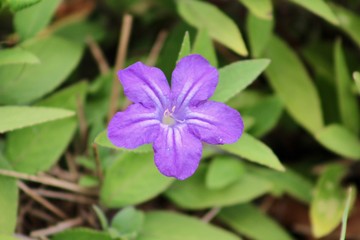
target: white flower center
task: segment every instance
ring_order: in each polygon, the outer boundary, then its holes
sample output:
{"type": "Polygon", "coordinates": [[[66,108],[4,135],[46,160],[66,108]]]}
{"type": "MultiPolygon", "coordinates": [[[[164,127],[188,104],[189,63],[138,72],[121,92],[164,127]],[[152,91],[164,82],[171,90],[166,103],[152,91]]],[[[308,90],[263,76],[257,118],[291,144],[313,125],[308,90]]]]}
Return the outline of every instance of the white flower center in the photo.
{"type": "Polygon", "coordinates": [[[170,109],[172,110],[166,109],[164,112],[162,122],[164,124],[170,126],[174,125],[177,121],[173,114],[174,114],[176,107],[174,106],[170,109]]]}

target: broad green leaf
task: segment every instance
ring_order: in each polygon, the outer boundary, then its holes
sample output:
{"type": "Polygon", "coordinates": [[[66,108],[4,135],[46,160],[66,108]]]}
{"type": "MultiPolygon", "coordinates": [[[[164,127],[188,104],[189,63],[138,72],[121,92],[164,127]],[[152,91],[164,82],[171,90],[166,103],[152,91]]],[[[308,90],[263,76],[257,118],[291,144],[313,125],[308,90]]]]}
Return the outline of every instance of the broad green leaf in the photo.
{"type": "Polygon", "coordinates": [[[310,206],[310,217],[314,236],[318,238],[322,237],[328,234],[334,230],[338,225],[341,221],[343,212],[345,208],[346,200],[346,191],[341,187],[341,183],[342,177],[346,174],[346,170],[345,166],[332,164],[328,166],[322,174],[318,180],[317,184],[314,191],[314,197],[312,202],[310,206]]]}
{"type": "Polygon", "coordinates": [[[211,65],[217,67],[218,63],[214,46],[210,37],[205,29],[200,29],[197,34],[192,51],[192,53],[200,54],[204,57],[209,61],[211,65]]]}
{"type": "Polygon", "coordinates": [[[269,43],[270,48],[267,47],[266,56],[272,60],[271,65],[267,68],[266,73],[268,80],[275,91],[284,104],[291,116],[302,126],[313,134],[323,127],[323,121],[320,100],[317,91],[304,66],[295,53],[280,39],[274,36],[269,43]]]}
{"type": "Polygon", "coordinates": [[[360,95],[360,72],[354,72],[353,74],[353,78],[357,87],[358,92],[360,95]]]}
{"type": "Polygon", "coordinates": [[[273,33],[274,24],[274,20],[266,20],[259,18],[256,16],[250,13],[249,15],[248,13],[246,24],[247,24],[247,28],[249,43],[251,51],[251,55],[254,57],[261,57],[269,42],[273,33]]]}
{"type": "Polygon", "coordinates": [[[210,36],[217,41],[239,54],[247,57],[248,53],[244,41],[239,30],[234,21],[225,14],[220,10],[213,5],[209,3],[201,1],[193,0],[178,0],[176,1],[179,13],[184,20],[191,25],[199,29],[206,29],[210,36]]]}
{"type": "MultiPolygon", "coordinates": [[[[70,118],[45,123],[32,127],[16,130],[8,133],[6,145],[6,156],[14,169],[18,171],[34,174],[40,171],[48,170],[61,156],[70,142],[75,132],[77,124],[77,118],[75,116],[70,118]]],[[[86,83],[78,83],[51,96],[37,104],[37,106],[54,107],[62,107],[71,110],[76,110],[79,102],[84,101],[87,86],[86,83]]]]}
{"type": "Polygon", "coordinates": [[[173,181],[173,179],[164,176],[160,174],[155,166],[152,153],[142,154],[128,153],[124,153],[106,169],[105,176],[101,192],[101,200],[104,205],[111,208],[115,208],[132,205],[144,202],[156,196],[165,190],[173,181]]]}
{"type": "Polygon", "coordinates": [[[240,238],[233,234],[222,229],[203,222],[198,219],[181,214],[162,211],[154,211],[146,214],[145,219],[145,223],[144,228],[141,234],[137,240],[201,240],[240,240],[240,238]]]}
{"type": "Polygon", "coordinates": [[[189,33],[190,32],[186,31],[181,46],[178,57],[177,61],[178,61],[182,58],[190,54],[191,52],[191,45],[190,40],[189,33]]]}
{"type": "Polygon", "coordinates": [[[119,237],[126,237],[131,239],[135,239],[138,235],[141,230],[142,230],[144,223],[144,213],[132,207],[126,207],[117,213],[112,220],[111,227],[117,231],[119,237]]]}
{"type": "Polygon", "coordinates": [[[81,45],[56,37],[48,37],[39,40],[35,40],[23,45],[24,49],[33,53],[39,58],[41,63],[36,65],[32,64],[3,66],[0,66],[0,104],[21,104],[31,102],[51,92],[65,80],[78,64],[82,55],[83,49],[81,45]]]}
{"type": "Polygon", "coordinates": [[[112,240],[112,239],[109,234],[105,233],[106,232],[101,232],[90,229],[84,228],[74,228],[76,229],[67,230],[59,233],[55,235],[50,239],[53,240],[112,240]]]}
{"type": "Polygon", "coordinates": [[[335,13],[340,23],[339,28],[343,31],[360,47],[360,19],[360,15],[359,15],[354,12],[348,10],[348,9],[344,8],[339,5],[331,4],[332,9],[335,13]]]}
{"type": "Polygon", "coordinates": [[[10,131],[21,128],[27,127],[46,122],[53,121],[59,119],[70,117],[74,115],[74,112],[68,110],[53,108],[38,107],[16,106],[5,106],[0,108],[0,116],[2,116],[0,119],[0,134],[5,132],[10,131]]]}
{"type": "Polygon", "coordinates": [[[215,101],[222,102],[226,102],[244,89],[254,81],[265,69],[269,65],[270,61],[267,59],[259,59],[255,60],[249,60],[236,62],[219,69],[219,82],[215,92],[211,99],[215,101]]]}
{"type": "Polygon", "coordinates": [[[213,190],[206,187],[205,183],[206,173],[206,169],[201,166],[193,176],[184,181],[176,181],[165,193],[166,196],[178,206],[185,209],[203,209],[216,206],[217,207],[228,206],[240,203],[248,202],[264,194],[269,191],[271,186],[267,182],[252,175],[246,173],[238,180],[225,188],[213,190]]]}
{"type": "Polygon", "coordinates": [[[31,6],[36,4],[43,0],[3,0],[9,5],[10,9],[14,12],[16,12],[31,6]]]}
{"type": "Polygon", "coordinates": [[[249,131],[253,136],[260,137],[264,135],[274,128],[278,122],[282,114],[283,110],[283,103],[275,96],[270,96],[265,98],[261,101],[252,107],[243,110],[240,112],[244,115],[251,116],[254,120],[254,124],[249,131]]]}
{"type": "Polygon", "coordinates": [[[255,0],[257,1],[251,0],[238,0],[242,3],[251,11],[251,13],[260,18],[265,19],[272,19],[273,17],[273,10],[272,1],[270,0],[255,0]]]}
{"type": "Polygon", "coordinates": [[[222,209],[218,216],[220,220],[240,234],[254,240],[289,240],[293,239],[279,224],[269,217],[256,207],[252,204],[248,203],[222,209]]]}
{"type": "Polygon", "coordinates": [[[132,149],[120,148],[112,144],[109,139],[107,135],[107,130],[103,130],[95,139],[94,142],[99,145],[103,147],[111,148],[122,151],[134,152],[139,153],[143,153],[152,152],[153,150],[151,145],[150,144],[146,144],[139,147],[135,149],[132,149]]]}
{"type": "Polygon", "coordinates": [[[342,43],[339,39],[335,44],[334,50],[335,72],[336,86],[337,92],[338,102],[340,113],[341,118],[343,125],[356,135],[359,133],[360,121],[359,109],[359,105],[356,96],[352,92],[352,82],[351,75],[348,69],[346,61],[342,47],[342,43]]]}
{"type": "Polygon", "coordinates": [[[310,203],[312,196],[312,192],[313,186],[312,182],[307,179],[289,168],[286,168],[286,171],[282,172],[278,172],[270,169],[262,168],[255,166],[247,166],[247,170],[255,176],[265,179],[270,182],[273,186],[273,191],[282,193],[284,192],[288,194],[296,199],[305,203],[310,203]]]}
{"type": "Polygon", "coordinates": [[[353,159],[360,159],[360,142],[356,135],[351,132],[343,126],[336,124],[332,124],[319,131],[315,136],[318,142],[328,149],[342,156],[353,159]]]}
{"type": "Polygon", "coordinates": [[[317,15],[321,17],[331,23],[335,25],[339,25],[339,21],[338,19],[332,10],[327,3],[323,0],[288,0],[300,6],[317,15]]]}
{"type": "Polygon", "coordinates": [[[245,169],[243,164],[240,160],[235,158],[231,156],[218,156],[213,159],[209,165],[206,175],[206,180],[205,185],[210,189],[220,189],[228,186],[236,181],[241,178],[244,173],[245,169]]]}
{"type": "Polygon", "coordinates": [[[271,149],[259,140],[244,132],[240,138],[235,144],[229,144],[218,146],[222,149],[226,151],[241,157],[245,159],[280,171],[284,171],[285,169],[271,149]]]}
{"type": "Polygon", "coordinates": [[[44,28],[48,25],[51,20],[54,13],[61,1],[62,0],[43,0],[37,4],[22,10],[16,13],[14,18],[15,30],[19,35],[21,40],[25,40],[30,38],[34,36],[44,28]]]}
{"type": "MultiPolygon", "coordinates": [[[[17,215],[19,195],[18,190],[17,184],[17,180],[13,178],[2,176],[0,176],[0,210],[1,214],[0,221],[0,234],[12,234],[14,233],[17,221],[17,215]]],[[[0,151],[0,169],[12,170],[10,165],[0,151]]],[[[7,239],[1,237],[0,239],[7,239]]]]}
{"type": "Polygon", "coordinates": [[[0,234],[0,239],[3,240],[19,240],[19,238],[17,238],[11,235],[6,235],[0,234]]]}
{"type": "Polygon", "coordinates": [[[15,47],[17,48],[4,49],[0,51],[0,65],[19,64],[36,64],[40,63],[39,59],[32,53],[21,48],[15,47]]]}

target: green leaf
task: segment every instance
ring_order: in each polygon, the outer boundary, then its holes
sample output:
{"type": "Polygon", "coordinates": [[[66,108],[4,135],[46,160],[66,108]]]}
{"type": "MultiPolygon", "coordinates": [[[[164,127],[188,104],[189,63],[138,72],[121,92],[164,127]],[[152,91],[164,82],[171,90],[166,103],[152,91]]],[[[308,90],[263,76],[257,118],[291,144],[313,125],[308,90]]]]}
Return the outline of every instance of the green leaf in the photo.
{"type": "Polygon", "coordinates": [[[353,132],[357,135],[359,132],[360,123],[359,106],[356,96],[352,92],[352,82],[351,75],[349,71],[347,66],[346,61],[342,47],[342,43],[339,39],[335,44],[334,50],[335,68],[335,76],[337,87],[336,86],[337,91],[338,103],[340,111],[340,114],[343,125],[353,132]]]}
{"type": "Polygon", "coordinates": [[[246,24],[247,22],[247,28],[250,47],[252,56],[255,57],[261,57],[268,44],[272,36],[273,32],[274,25],[274,21],[270,20],[266,20],[259,18],[256,16],[250,13],[249,15],[248,13],[246,24]]]}
{"type": "Polygon", "coordinates": [[[353,78],[357,87],[358,92],[360,95],[360,72],[354,72],[353,74],[353,78]]]}
{"type": "Polygon", "coordinates": [[[247,171],[248,171],[255,176],[260,177],[270,182],[273,186],[273,190],[277,192],[284,192],[288,194],[296,199],[305,203],[310,203],[312,196],[312,192],[313,186],[312,182],[297,173],[289,168],[286,168],[286,171],[282,172],[278,172],[273,170],[260,167],[256,166],[247,166],[247,171]]]}
{"type": "Polygon", "coordinates": [[[111,226],[114,230],[115,228],[119,234],[118,236],[123,237],[131,238],[132,239],[136,238],[142,229],[144,224],[144,213],[141,211],[137,210],[133,207],[126,207],[117,213],[112,220],[111,226]]]}
{"type": "Polygon", "coordinates": [[[343,212],[345,208],[346,200],[346,192],[341,186],[341,181],[346,172],[345,166],[333,164],[328,166],[324,171],[318,180],[317,184],[314,190],[314,197],[312,202],[310,206],[310,217],[312,225],[313,232],[315,237],[318,238],[325,236],[334,230],[338,225],[341,221],[343,212]]]}
{"type": "Polygon", "coordinates": [[[360,23],[360,16],[349,10],[340,6],[341,5],[331,4],[332,9],[335,13],[340,23],[339,28],[343,31],[360,47],[360,33],[359,29],[360,23]]]}
{"type": "Polygon", "coordinates": [[[95,139],[94,142],[99,145],[103,147],[116,149],[117,150],[130,152],[143,153],[152,152],[153,150],[151,145],[150,144],[146,144],[139,147],[135,149],[132,149],[120,148],[112,144],[109,139],[107,135],[107,130],[103,130],[95,139]]]}
{"type": "Polygon", "coordinates": [[[235,144],[229,144],[218,146],[222,149],[236,155],[244,158],[248,160],[280,171],[284,171],[284,168],[277,157],[270,148],[260,141],[256,139],[250,135],[244,132],[240,138],[235,144]]]}
{"type": "Polygon", "coordinates": [[[30,64],[36,64],[40,63],[39,59],[32,53],[21,48],[16,47],[14,48],[8,49],[4,49],[0,51],[0,65],[19,64],[25,64],[23,63],[30,64]]]}
{"type": "Polygon", "coordinates": [[[19,35],[21,40],[25,40],[30,38],[34,36],[44,28],[48,25],[54,13],[61,1],[62,0],[43,0],[37,4],[16,13],[14,18],[15,30],[19,35]]]}
{"type": "Polygon", "coordinates": [[[335,25],[339,25],[339,21],[338,19],[327,3],[323,0],[288,0],[300,6],[317,15],[321,17],[331,23],[335,25]]]}
{"type": "Polygon", "coordinates": [[[211,99],[215,101],[222,102],[226,102],[244,89],[254,81],[264,70],[268,66],[270,62],[268,59],[259,59],[255,60],[249,60],[236,62],[219,69],[219,82],[215,92],[211,99]]]}
{"type": "Polygon", "coordinates": [[[241,178],[245,171],[244,166],[240,160],[235,158],[231,156],[218,156],[213,159],[209,165],[206,176],[206,186],[210,189],[220,189],[228,186],[236,181],[241,178]]]}
{"type": "Polygon", "coordinates": [[[238,0],[242,3],[251,11],[251,13],[260,18],[269,20],[273,18],[273,9],[271,0],[255,0],[257,1],[251,0],[238,0]]]}
{"type": "Polygon", "coordinates": [[[272,219],[266,215],[260,210],[252,204],[243,204],[235,206],[222,209],[218,216],[220,220],[240,234],[242,234],[251,239],[258,240],[289,240],[293,239],[279,224],[272,219]]]}
{"type": "Polygon", "coordinates": [[[315,136],[318,142],[328,149],[342,156],[353,159],[360,159],[360,142],[356,135],[355,135],[343,126],[336,124],[332,124],[319,131],[315,136]]]}
{"type": "Polygon", "coordinates": [[[181,46],[178,57],[177,61],[178,61],[182,58],[190,54],[191,52],[191,45],[190,40],[189,33],[190,32],[186,31],[181,46]]]}
{"type": "Polygon", "coordinates": [[[5,106],[0,108],[0,116],[7,116],[0,119],[0,134],[5,132],[38,124],[64,118],[70,117],[74,115],[74,112],[68,110],[52,108],[38,107],[14,106],[5,106]]]}
{"type": "Polygon", "coordinates": [[[0,239],[3,240],[19,240],[19,238],[14,237],[11,235],[6,235],[0,234],[0,239]]]}
{"type": "Polygon", "coordinates": [[[195,0],[177,0],[176,3],[177,3],[178,11],[182,18],[189,24],[199,29],[206,29],[210,36],[217,41],[239,54],[245,56],[249,55],[248,54],[244,41],[239,30],[236,25],[234,21],[221,11],[213,5],[206,2],[199,1],[195,0]]]}
{"type": "Polygon", "coordinates": [[[77,228],[75,229],[67,230],[59,233],[55,235],[50,239],[53,240],[112,240],[112,239],[109,234],[105,233],[106,232],[101,232],[90,229],[84,228],[77,228]]]}
{"type": "MultiPolygon", "coordinates": [[[[77,124],[77,120],[75,116],[70,118],[45,123],[35,126],[9,132],[7,136],[6,149],[6,155],[15,170],[32,174],[42,171],[48,170],[60,157],[64,152],[71,140],[75,132],[77,124]]],[[[71,110],[77,109],[78,103],[84,101],[87,86],[86,83],[78,83],[51,96],[37,104],[37,106],[56,107],[62,107],[71,110]]]]}
{"type": "Polygon", "coordinates": [[[176,181],[165,193],[166,196],[178,206],[185,209],[203,209],[216,206],[218,207],[234,205],[234,204],[248,202],[268,192],[271,186],[265,181],[245,172],[242,177],[232,184],[224,188],[215,190],[207,188],[205,184],[206,170],[204,167],[200,167],[193,176],[184,181],[176,181]]]}
{"type": "Polygon", "coordinates": [[[193,48],[192,53],[199,54],[206,58],[210,63],[213,66],[217,67],[218,63],[214,46],[208,34],[206,29],[200,29],[197,34],[194,44],[193,48]]]}
{"type": "Polygon", "coordinates": [[[264,98],[252,107],[245,109],[241,111],[242,115],[251,116],[254,120],[254,124],[249,132],[256,137],[260,137],[264,135],[274,128],[278,122],[283,112],[283,103],[279,100],[277,96],[269,96],[264,98]]]}
{"type": "Polygon", "coordinates": [[[29,7],[38,3],[43,0],[5,0],[9,6],[12,11],[15,12],[16,12],[29,7]]]}
{"type": "MultiPolygon", "coordinates": [[[[0,210],[1,214],[0,223],[0,234],[12,234],[14,233],[17,221],[17,215],[19,196],[17,184],[17,180],[13,178],[2,176],[0,176],[0,210]]],[[[0,151],[0,169],[12,170],[10,165],[0,151]]],[[[1,237],[0,239],[7,239],[1,237]]]]}
{"type": "Polygon", "coordinates": [[[348,216],[350,211],[351,205],[353,205],[353,202],[356,198],[356,188],[352,186],[347,188],[347,196],[346,203],[342,218],[342,222],[341,235],[340,240],[346,240],[346,233],[348,216]]]}
{"type": "Polygon", "coordinates": [[[240,238],[233,234],[222,229],[203,222],[193,217],[186,216],[181,214],[161,211],[154,211],[146,214],[145,219],[145,223],[144,228],[141,234],[137,240],[198,240],[202,239],[211,240],[240,240],[240,238]]]}
{"type": "Polygon", "coordinates": [[[18,65],[0,66],[0,104],[5,104],[9,105],[14,104],[21,104],[31,102],[51,92],[63,82],[70,74],[78,64],[82,56],[83,48],[81,45],[56,37],[49,37],[39,40],[35,40],[23,45],[24,49],[28,50],[36,55],[40,60],[41,64],[31,65],[27,64],[23,65],[18,65]]]}
{"type": "Polygon", "coordinates": [[[103,211],[102,209],[95,205],[93,205],[93,210],[94,210],[99,221],[102,229],[106,231],[109,227],[109,224],[104,212],[103,211]]]}
{"type": "Polygon", "coordinates": [[[291,116],[302,126],[313,134],[323,127],[323,120],[320,101],[317,91],[308,74],[303,64],[294,52],[280,39],[276,37],[273,37],[270,42],[266,52],[266,56],[271,59],[272,63],[267,69],[266,72],[267,77],[271,85],[284,104],[291,116]]]}
{"type": "Polygon", "coordinates": [[[142,154],[128,153],[124,153],[106,169],[105,176],[101,192],[101,202],[108,207],[115,208],[132,205],[144,202],[156,196],[165,190],[173,181],[173,179],[164,176],[159,173],[153,162],[153,153],[142,154]]]}

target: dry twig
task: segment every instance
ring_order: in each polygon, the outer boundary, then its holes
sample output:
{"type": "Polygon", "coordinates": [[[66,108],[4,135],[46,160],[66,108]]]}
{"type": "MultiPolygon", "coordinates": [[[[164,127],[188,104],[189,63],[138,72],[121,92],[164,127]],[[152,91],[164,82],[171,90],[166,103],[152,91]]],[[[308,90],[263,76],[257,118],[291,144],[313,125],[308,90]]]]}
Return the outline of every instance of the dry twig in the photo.
{"type": "Polygon", "coordinates": [[[63,200],[71,202],[75,202],[83,204],[93,204],[97,202],[94,199],[84,196],[74,194],[70,193],[61,192],[48,190],[42,189],[37,189],[39,190],[35,190],[35,192],[42,196],[49,198],[51,198],[63,200]]]}
{"type": "Polygon", "coordinates": [[[101,49],[97,43],[93,38],[92,36],[87,36],[86,41],[93,56],[98,66],[99,70],[101,74],[107,74],[110,70],[109,64],[108,63],[101,49]]]}
{"type": "Polygon", "coordinates": [[[42,237],[52,235],[65,230],[71,228],[75,226],[81,225],[83,223],[83,219],[81,217],[77,217],[77,218],[72,219],[61,222],[53,226],[43,229],[38,230],[31,232],[30,236],[33,237],[42,237]]]}
{"type": "Polygon", "coordinates": [[[100,184],[102,184],[103,178],[103,174],[101,164],[99,157],[97,145],[95,144],[93,144],[93,148],[95,161],[96,167],[96,174],[99,180],[100,184]]]}
{"type": "Polygon", "coordinates": [[[168,34],[168,32],[164,30],[162,30],[158,35],[156,40],[151,50],[147,60],[146,63],[151,66],[154,66],[156,63],[159,55],[166,39],[168,34]]]}
{"type": "Polygon", "coordinates": [[[215,207],[213,208],[202,217],[202,221],[207,223],[209,222],[220,212],[221,208],[219,207],[215,207]]]}

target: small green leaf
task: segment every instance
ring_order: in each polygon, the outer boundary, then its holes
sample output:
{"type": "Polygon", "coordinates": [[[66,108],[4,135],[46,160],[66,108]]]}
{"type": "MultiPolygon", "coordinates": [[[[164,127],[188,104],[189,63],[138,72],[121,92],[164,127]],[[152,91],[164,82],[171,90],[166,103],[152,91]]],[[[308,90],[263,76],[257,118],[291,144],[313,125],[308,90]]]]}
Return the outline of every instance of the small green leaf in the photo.
{"type": "Polygon", "coordinates": [[[14,48],[0,50],[0,65],[19,64],[36,64],[40,63],[40,60],[32,53],[21,48],[16,47],[14,48]]]}
{"type": "Polygon", "coordinates": [[[101,202],[108,207],[114,208],[132,205],[144,202],[156,196],[162,192],[172,183],[174,179],[166,177],[160,174],[154,164],[153,159],[153,153],[142,154],[128,153],[124,153],[106,169],[105,176],[101,192],[101,202]]]}
{"type": "Polygon", "coordinates": [[[360,33],[359,29],[360,23],[360,16],[352,12],[347,9],[335,4],[331,4],[332,9],[335,13],[340,23],[339,28],[343,31],[360,47],[360,33]]]}
{"type": "Polygon", "coordinates": [[[275,91],[284,104],[290,114],[297,122],[311,133],[315,133],[324,126],[320,101],[317,91],[304,66],[296,54],[288,47],[284,41],[276,37],[273,37],[270,42],[265,55],[272,60],[271,65],[267,68],[266,73],[268,80],[275,91]]]}
{"type": "Polygon", "coordinates": [[[15,28],[16,32],[20,35],[20,40],[25,40],[30,38],[34,36],[49,24],[55,11],[60,4],[61,0],[43,0],[37,4],[16,13],[14,19],[15,28]]]}
{"type": "Polygon", "coordinates": [[[332,164],[328,166],[324,171],[318,180],[317,184],[314,191],[314,197],[310,207],[310,216],[313,229],[314,236],[318,238],[325,236],[334,230],[338,225],[341,221],[343,212],[345,208],[346,200],[346,194],[345,190],[341,186],[341,181],[346,172],[345,166],[332,164]]]}
{"type": "Polygon", "coordinates": [[[206,176],[206,186],[210,189],[220,189],[228,186],[236,181],[241,178],[245,171],[244,166],[240,160],[235,158],[231,156],[218,156],[213,159],[209,165],[206,176]]]}
{"type": "Polygon", "coordinates": [[[177,61],[178,61],[182,58],[190,54],[191,52],[191,45],[190,40],[189,33],[190,32],[186,31],[181,46],[178,57],[177,61]]]}
{"type": "Polygon", "coordinates": [[[137,210],[133,207],[126,207],[117,213],[112,220],[111,227],[116,230],[119,234],[120,237],[127,237],[133,239],[135,239],[138,235],[142,229],[144,224],[144,213],[141,211],[137,210]]]}
{"type": "Polygon", "coordinates": [[[49,37],[31,41],[23,45],[23,48],[35,54],[40,60],[41,64],[11,65],[0,66],[0,104],[7,105],[29,103],[51,92],[63,82],[64,82],[80,61],[83,51],[83,47],[80,45],[58,37],[51,36],[49,37]]]}
{"type": "MultiPolygon", "coordinates": [[[[7,239],[1,237],[1,234],[12,234],[14,233],[17,221],[17,212],[18,208],[19,194],[17,184],[17,180],[13,178],[2,176],[0,176],[0,210],[1,214],[0,221],[0,239],[7,239]]],[[[0,169],[12,170],[10,165],[0,151],[0,169]]]]}
{"type": "Polygon", "coordinates": [[[206,29],[200,29],[197,34],[194,44],[193,48],[192,53],[200,54],[204,57],[209,61],[211,65],[217,67],[218,63],[214,46],[208,34],[206,29]]]}
{"type": "Polygon", "coordinates": [[[273,10],[272,1],[270,0],[255,0],[257,1],[251,0],[238,0],[242,3],[251,11],[251,13],[260,18],[268,20],[273,18],[273,10]]]}
{"type": "MultiPolygon", "coordinates": [[[[77,120],[75,116],[70,118],[53,121],[13,131],[7,134],[6,149],[6,156],[14,169],[18,171],[33,174],[47,170],[57,161],[64,152],[71,140],[75,132],[77,124],[77,120]]],[[[76,110],[79,102],[84,101],[87,86],[85,82],[81,82],[65,89],[57,93],[38,103],[37,106],[56,107],[62,107],[71,110],[76,110]]]]}
{"type": "Polygon", "coordinates": [[[242,157],[247,160],[261,164],[280,171],[284,171],[284,168],[277,157],[270,148],[260,141],[256,139],[250,135],[244,132],[240,138],[237,142],[233,144],[221,145],[220,148],[231,153],[242,157]]]}
{"type": "Polygon", "coordinates": [[[12,11],[15,12],[22,10],[38,3],[43,0],[5,0],[6,2],[9,6],[12,11]]]}
{"type": "Polygon", "coordinates": [[[90,187],[95,187],[99,186],[99,182],[98,178],[91,175],[84,175],[80,176],[80,177],[78,181],[78,183],[80,186],[87,187],[92,188],[90,187]]]}
{"type": "Polygon", "coordinates": [[[360,95],[360,72],[354,72],[353,74],[353,78],[357,87],[358,92],[360,95]]]}
{"type": "Polygon", "coordinates": [[[346,203],[342,218],[342,222],[341,235],[340,240],[346,240],[346,233],[348,216],[350,211],[351,205],[353,205],[353,202],[356,198],[356,188],[352,186],[347,188],[347,196],[346,203]]]}
{"type": "Polygon", "coordinates": [[[339,21],[338,19],[327,3],[323,0],[288,0],[300,6],[317,15],[321,17],[331,23],[335,25],[339,25],[339,21]]]}
{"type": "Polygon", "coordinates": [[[145,215],[145,223],[144,228],[137,240],[201,240],[240,240],[240,238],[233,234],[222,229],[203,222],[193,217],[186,216],[181,214],[161,211],[153,211],[155,212],[150,212],[145,215]]]}
{"type": "Polygon", "coordinates": [[[219,69],[219,82],[215,92],[211,99],[215,101],[222,102],[226,102],[244,89],[254,81],[265,69],[269,64],[271,60],[265,59],[258,59],[254,60],[249,60],[236,62],[219,69]]]}
{"type": "Polygon", "coordinates": [[[106,217],[102,209],[101,210],[98,206],[94,205],[93,204],[93,208],[99,220],[101,226],[103,230],[107,230],[109,227],[109,225],[106,217]]]}
{"type": "Polygon", "coordinates": [[[0,133],[6,132],[21,128],[32,126],[38,124],[56,120],[73,116],[74,112],[68,110],[52,108],[38,107],[14,106],[5,106],[0,108],[0,116],[7,116],[0,118],[0,133]]]}
{"type": "Polygon", "coordinates": [[[337,91],[338,102],[340,113],[341,118],[343,125],[356,135],[359,133],[360,127],[360,122],[359,105],[356,96],[352,92],[352,81],[350,73],[347,66],[346,61],[342,47],[342,43],[339,39],[335,44],[334,50],[335,70],[336,87],[337,91]]]}
{"type": "Polygon", "coordinates": [[[84,228],[74,228],[76,229],[67,230],[59,233],[55,235],[50,239],[53,240],[112,240],[112,239],[109,234],[105,233],[106,232],[101,232],[90,229],[84,228]]]}
{"type": "Polygon", "coordinates": [[[270,190],[270,184],[263,180],[245,172],[242,177],[235,182],[225,188],[213,190],[206,187],[205,183],[206,171],[206,167],[200,167],[193,176],[184,181],[176,181],[165,193],[166,196],[178,206],[185,209],[203,209],[216,206],[217,207],[228,206],[240,203],[248,202],[264,194],[270,190]]]}
{"type": "MultiPolygon", "coordinates": [[[[259,18],[256,16],[250,13],[249,15],[248,13],[246,24],[247,22],[247,28],[250,47],[252,56],[254,57],[258,57],[262,56],[263,53],[266,48],[267,47],[273,33],[274,21],[272,20],[266,20],[259,18]]],[[[257,1],[252,1],[255,2],[257,1]]]]}
{"type": "Polygon", "coordinates": [[[229,226],[237,232],[244,235],[250,239],[259,240],[289,240],[293,239],[279,224],[265,214],[252,204],[243,204],[239,205],[222,209],[218,216],[220,220],[229,226]]]}
{"type": "Polygon", "coordinates": [[[319,131],[315,136],[318,142],[328,149],[342,156],[353,159],[360,159],[360,142],[356,135],[355,135],[343,126],[336,124],[332,124],[319,131]]]}
{"type": "Polygon", "coordinates": [[[122,151],[134,152],[139,153],[143,153],[152,152],[153,150],[151,145],[150,144],[146,144],[139,147],[135,149],[132,149],[120,148],[112,144],[109,139],[107,135],[107,131],[105,130],[104,130],[95,138],[94,142],[99,145],[103,147],[111,148],[122,151]]]}
{"type": "Polygon", "coordinates": [[[177,3],[178,11],[182,18],[189,24],[199,29],[206,29],[210,36],[214,39],[226,46],[240,55],[247,56],[248,54],[245,44],[240,32],[235,23],[235,22],[220,10],[213,5],[206,2],[194,0],[188,1],[181,0],[177,0],[176,3],[177,3]]]}

